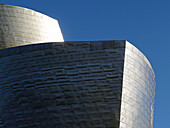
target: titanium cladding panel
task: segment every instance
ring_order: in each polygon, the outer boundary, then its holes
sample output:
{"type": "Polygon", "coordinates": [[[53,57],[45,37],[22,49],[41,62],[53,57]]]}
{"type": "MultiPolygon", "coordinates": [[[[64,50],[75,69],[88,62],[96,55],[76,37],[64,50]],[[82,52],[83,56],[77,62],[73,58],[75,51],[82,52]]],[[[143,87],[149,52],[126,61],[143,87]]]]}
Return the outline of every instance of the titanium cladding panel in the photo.
{"type": "Polygon", "coordinates": [[[93,41],[91,42],[86,41],[82,42],[45,43],[23,46],[0,50],[0,117],[1,119],[0,126],[10,128],[29,128],[46,127],[67,128],[138,128],[152,128],[155,90],[155,77],[151,66],[147,59],[139,50],[129,43],[124,41],[93,41]]]}
{"type": "Polygon", "coordinates": [[[155,76],[152,68],[148,60],[147,59],[138,49],[128,42],[126,42],[125,55],[124,65],[123,84],[122,93],[120,121],[120,128],[153,128],[153,113],[154,107],[155,87],[155,76]]]}
{"type": "Polygon", "coordinates": [[[23,45],[36,43],[51,42],[64,42],[63,37],[59,26],[58,21],[45,15],[35,11],[28,9],[20,7],[12,6],[8,5],[4,5],[0,4],[0,49],[23,45]]]}
{"type": "Polygon", "coordinates": [[[6,49],[0,51],[0,106],[1,126],[9,128],[36,128],[40,127],[49,128],[114,128],[119,128],[121,95],[122,89],[123,68],[125,45],[124,41],[105,41],[89,42],[75,42],[53,43],[48,43],[29,45],[6,49]]]}

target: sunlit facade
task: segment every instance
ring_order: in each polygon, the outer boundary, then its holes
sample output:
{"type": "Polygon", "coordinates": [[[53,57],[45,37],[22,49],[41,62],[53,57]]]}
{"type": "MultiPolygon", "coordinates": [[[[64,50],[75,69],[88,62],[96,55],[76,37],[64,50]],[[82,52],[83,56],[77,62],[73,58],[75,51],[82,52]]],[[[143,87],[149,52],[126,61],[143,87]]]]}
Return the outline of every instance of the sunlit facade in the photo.
{"type": "Polygon", "coordinates": [[[0,127],[5,128],[36,128],[41,127],[48,128],[153,128],[153,117],[155,90],[155,76],[152,67],[147,59],[135,46],[124,40],[98,41],[64,41],[57,21],[37,12],[27,9],[19,7],[4,5],[0,5],[0,29],[1,33],[0,52],[0,127]],[[18,21],[19,28],[13,23],[18,21]]]}
{"type": "Polygon", "coordinates": [[[153,126],[153,113],[154,107],[155,87],[155,76],[152,67],[147,59],[138,49],[128,42],[126,42],[125,54],[124,63],[124,71],[123,75],[122,94],[121,103],[120,124],[120,128],[152,128],[153,126]]]}
{"type": "Polygon", "coordinates": [[[28,9],[20,7],[7,5],[0,4],[0,49],[11,47],[24,45],[37,43],[48,42],[63,42],[64,40],[59,26],[58,21],[50,17],[35,11],[28,9]]]}

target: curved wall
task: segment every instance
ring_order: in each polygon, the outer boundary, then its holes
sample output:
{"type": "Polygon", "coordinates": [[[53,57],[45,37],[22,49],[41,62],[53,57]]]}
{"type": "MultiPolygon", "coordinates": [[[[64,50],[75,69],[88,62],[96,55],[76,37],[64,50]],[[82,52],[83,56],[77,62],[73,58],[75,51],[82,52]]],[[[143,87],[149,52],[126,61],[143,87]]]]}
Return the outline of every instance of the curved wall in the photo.
{"type": "Polygon", "coordinates": [[[120,128],[153,128],[153,111],[154,107],[155,87],[155,76],[152,68],[148,60],[147,59],[138,49],[128,42],[126,42],[125,54],[124,65],[124,72],[123,77],[122,94],[121,111],[120,116],[121,114],[120,121],[120,128]]]}
{"type": "Polygon", "coordinates": [[[139,50],[129,43],[124,41],[93,41],[91,42],[86,41],[82,42],[45,43],[23,46],[0,50],[0,119],[1,117],[0,126],[11,128],[29,128],[46,127],[69,128],[73,127],[92,128],[152,128],[155,90],[155,77],[151,66],[147,59],[139,50]]]}
{"type": "Polygon", "coordinates": [[[5,5],[0,4],[0,49],[23,45],[36,43],[51,42],[60,42],[64,41],[63,38],[58,22],[58,21],[52,18],[38,12],[28,9],[20,7],[15,6],[5,5]]]}
{"type": "Polygon", "coordinates": [[[124,41],[94,41],[90,42],[86,41],[84,42],[75,42],[53,43],[47,43],[30,45],[0,50],[0,114],[2,122],[2,126],[9,128],[37,128],[39,127],[50,128],[105,128],[103,127],[112,128],[119,128],[121,94],[122,90],[123,66],[125,45],[124,41]]]}

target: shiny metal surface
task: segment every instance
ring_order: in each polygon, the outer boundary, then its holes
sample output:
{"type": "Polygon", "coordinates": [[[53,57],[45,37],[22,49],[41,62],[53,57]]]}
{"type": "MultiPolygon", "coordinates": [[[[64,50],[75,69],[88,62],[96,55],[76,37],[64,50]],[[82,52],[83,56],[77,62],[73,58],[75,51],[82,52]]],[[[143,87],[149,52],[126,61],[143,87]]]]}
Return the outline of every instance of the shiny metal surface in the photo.
{"type": "Polygon", "coordinates": [[[17,46],[29,44],[48,42],[63,42],[64,40],[59,26],[58,21],[52,18],[38,12],[28,9],[20,7],[15,6],[5,5],[0,4],[0,49],[2,49],[17,46]]]}
{"type": "Polygon", "coordinates": [[[153,111],[154,107],[155,87],[155,76],[152,68],[148,60],[147,59],[138,49],[128,42],[126,42],[125,54],[124,71],[123,79],[122,94],[121,110],[120,123],[120,128],[152,128],[153,126],[153,111]]]}
{"type": "Polygon", "coordinates": [[[125,41],[75,41],[67,42],[68,41],[62,43],[58,42],[37,44],[23,46],[0,50],[0,127],[6,127],[11,128],[18,127],[23,128],[27,127],[31,128],[44,127],[76,128],[152,128],[155,90],[155,75],[149,62],[143,54],[139,50],[129,43],[125,41]]]}
{"type": "Polygon", "coordinates": [[[36,44],[23,46],[0,50],[0,120],[0,127],[7,128],[119,128],[121,95],[122,89],[123,72],[125,41],[70,41],[72,42],[56,43],[50,43],[36,44]]]}

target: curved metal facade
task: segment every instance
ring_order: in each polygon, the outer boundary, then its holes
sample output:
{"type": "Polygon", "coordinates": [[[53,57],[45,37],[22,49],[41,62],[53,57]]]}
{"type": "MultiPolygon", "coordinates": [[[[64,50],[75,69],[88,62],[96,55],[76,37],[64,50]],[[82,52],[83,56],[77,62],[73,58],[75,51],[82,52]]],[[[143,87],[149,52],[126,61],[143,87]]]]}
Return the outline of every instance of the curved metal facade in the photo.
{"type": "Polygon", "coordinates": [[[0,104],[1,126],[11,128],[35,128],[39,127],[74,128],[78,127],[87,128],[120,128],[152,128],[152,122],[155,87],[154,73],[149,63],[143,54],[128,42],[122,41],[93,41],[91,42],[85,41],[83,42],[46,43],[30,45],[0,50],[0,104]]]}
{"type": "Polygon", "coordinates": [[[15,6],[5,5],[0,4],[0,49],[23,45],[36,43],[51,42],[60,42],[64,41],[63,38],[58,22],[58,21],[52,18],[38,12],[28,9],[20,7],[15,6]]]}
{"type": "Polygon", "coordinates": [[[0,50],[0,65],[0,127],[5,128],[33,128],[42,127],[46,128],[50,127],[63,128],[113,128],[152,128],[155,91],[155,75],[149,62],[145,56],[135,47],[127,41],[100,41],[64,42],[62,34],[59,26],[57,20],[51,18],[45,15],[29,9],[19,7],[0,4],[0,50]],[[57,42],[55,43],[43,43],[45,42],[57,42]]]}
{"type": "Polygon", "coordinates": [[[46,127],[67,128],[72,128],[79,127],[88,128],[119,127],[121,95],[122,89],[123,68],[124,52],[125,45],[124,41],[99,41],[97,42],[75,42],[53,43],[49,43],[30,45],[1,50],[0,55],[0,113],[2,120],[2,126],[10,128],[28,128],[46,127]]]}
{"type": "Polygon", "coordinates": [[[138,49],[128,42],[126,42],[125,54],[124,65],[123,84],[122,87],[122,96],[121,107],[120,128],[153,128],[153,113],[154,107],[155,87],[155,76],[152,68],[148,60],[147,59],[138,49]]]}

